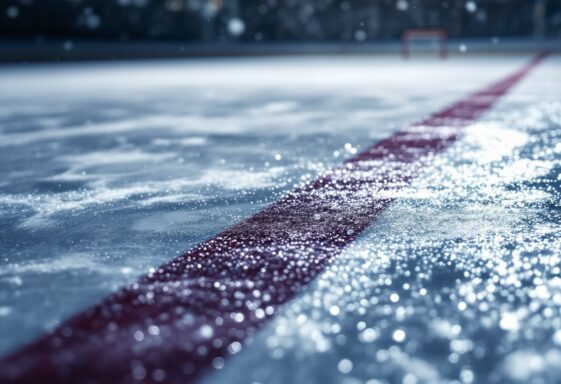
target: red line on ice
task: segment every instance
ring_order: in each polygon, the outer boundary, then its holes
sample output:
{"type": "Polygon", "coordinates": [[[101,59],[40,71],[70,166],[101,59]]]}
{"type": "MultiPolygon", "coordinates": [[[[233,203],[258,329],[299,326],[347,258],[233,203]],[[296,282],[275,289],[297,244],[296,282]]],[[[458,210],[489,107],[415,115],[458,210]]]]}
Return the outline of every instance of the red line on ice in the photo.
{"type": "Polygon", "coordinates": [[[312,280],[393,201],[392,193],[408,185],[421,169],[431,163],[431,158],[455,142],[464,127],[474,121],[543,59],[541,55],[504,79],[377,143],[317,180],[295,191],[251,217],[217,235],[107,298],[97,305],[67,320],[52,332],[0,360],[0,381],[24,383],[117,383],[150,382],[182,383],[194,381],[239,348],[239,344],[259,330],[274,313],[297,294],[312,280]]]}

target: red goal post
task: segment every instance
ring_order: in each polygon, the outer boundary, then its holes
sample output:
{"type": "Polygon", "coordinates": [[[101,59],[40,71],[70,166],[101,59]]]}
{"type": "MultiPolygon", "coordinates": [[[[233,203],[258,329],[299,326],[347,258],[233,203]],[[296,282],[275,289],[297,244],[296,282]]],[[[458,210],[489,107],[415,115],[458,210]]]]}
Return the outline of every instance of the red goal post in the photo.
{"type": "Polygon", "coordinates": [[[407,29],[403,31],[402,36],[402,54],[404,58],[409,58],[411,55],[411,40],[426,40],[433,39],[438,41],[438,53],[440,58],[444,59],[447,55],[447,45],[448,35],[445,29],[441,28],[422,28],[416,29],[407,29]]]}

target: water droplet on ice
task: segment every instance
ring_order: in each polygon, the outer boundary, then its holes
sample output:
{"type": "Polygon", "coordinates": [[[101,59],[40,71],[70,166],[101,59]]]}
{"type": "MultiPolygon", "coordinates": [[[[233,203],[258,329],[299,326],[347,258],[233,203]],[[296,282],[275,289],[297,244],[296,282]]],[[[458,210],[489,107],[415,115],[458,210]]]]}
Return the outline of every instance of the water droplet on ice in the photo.
{"type": "Polygon", "coordinates": [[[353,368],[353,364],[351,360],[347,359],[343,359],[339,361],[338,365],[338,369],[341,373],[346,374],[350,373],[351,372],[353,368]]]}
{"type": "Polygon", "coordinates": [[[206,324],[200,327],[200,333],[203,338],[209,339],[212,338],[213,334],[214,334],[213,329],[212,327],[206,324]]]}
{"type": "Polygon", "coordinates": [[[396,342],[400,342],[400,343],[404,341],[406,337],[406,335],[405,331],[401,329],[398,329],[394,331],[392,337],[396,342]]]}

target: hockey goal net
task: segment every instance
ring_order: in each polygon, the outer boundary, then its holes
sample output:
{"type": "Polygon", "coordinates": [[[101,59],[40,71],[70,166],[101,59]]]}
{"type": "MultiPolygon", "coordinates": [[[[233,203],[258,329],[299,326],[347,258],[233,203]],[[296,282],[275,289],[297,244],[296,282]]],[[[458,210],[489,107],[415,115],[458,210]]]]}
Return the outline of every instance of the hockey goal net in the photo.
{"type": "Polygon", "coordinates": [[[408,58],[417,53],[426,54],[434,54],[443,59],[447,57],[447,40],[448,38],[446,30],[439,28],[432,28],[428,29],[408,29],[403,31],[402,36],[402,54],[404,58],[408,58]]]}

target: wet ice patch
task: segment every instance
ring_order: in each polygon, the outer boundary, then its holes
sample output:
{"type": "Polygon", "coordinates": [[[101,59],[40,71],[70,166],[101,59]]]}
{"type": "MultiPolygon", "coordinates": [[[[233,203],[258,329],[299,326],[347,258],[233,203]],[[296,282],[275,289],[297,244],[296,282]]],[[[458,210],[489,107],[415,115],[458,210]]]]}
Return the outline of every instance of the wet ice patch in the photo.
{"type": "Polygon", "coordinates": [[[115,150],[103,151],[96,151],[80,154],[61,156],[59,160],[79,169],[83,168],[107,165],[114,165],[122,163],[160,162],[172,158],[176,155],[172,153],[154,153],[144,152],[137,149],[131,150],[113,149],[115,150]]]}
{"type": "Polygon", "coordinates": [[[22,219],[20,227],[29,229],[40,228],[58,223],[54,216],[67,212],[74,212],[93,206],[107,207],[108,204],[123,202],[130,206],[145,206],[160,203],[167,203],[176,202],[183,198],[182,203],[198,199],[202,201],[205,197],[201,193],[202,189],[212,187],[235,191],[247,189],[261,189],[277,186],[277,180],[286,170],[282,167],[271,167],[261,171],[254,171],[223,169],[208,169],[196,178],[183,178],[168,180],[150,181],[130,184],[123,187],[106,185],[104,176],[90,175],[89,180],[101,180],[101,182],[93,183],[87,188],[59,193],[53,193],[30,195],[0,195],[0,206],[25,206],[34,213],[22,219]]]}
{"type": "Polygon", "coordinates": [[[156,146],[168,147],[170,146],[177,145],[186,147],[197,146],[203,146],[208,143],[208,139],[203,136],[193,136],[195,137],[177,138],[159,138],[152,140],[152,144],[156,146]]]}
{"type": "Polygon", "coordinates": [[[205,196],[201,194],[191,193],[183,193],[175,193],[150,197],[144,199],[139,202],[143,206],[148,206],[160,204],[175,204],[179,205],[194,201],[205,201],[205,196]]]}
{"type": "Polygon", "coordinates": [[[139,232],[158,233],[168,233],[179,232],[185,234],[189,233],[212,232],[217,228],[224,228],[237,222],[241,219],[240,210],[240,206],[236,209],[228,208],[215,209],[208,207],[203,207],[202,209],[178,210],[171,212],[155,212],[135,221],[132,225],[132,229],[139,232]]]}
{"type": "Polygon", "coordinates": [[[249,114],[258,115],[264,115],[268,116],[272,114],[276,114],[289,112],[294,110],[298,107],[298,103],[291,101],[278,101],[274,102],[271,102],[259,107],[253,108],[248,111],[249,114]]]}
{"type": "Polygon", "coordinates": [[[124,200],[136,195],[148,193],[152,190],[149,186],[140,186],[135,186],[119,188],[109,188],[103,187],[92,190],[86,189],[55,194],[31,195],[0,195],[0,204],[9,207],[18,207],[23,206],[31,210],[31,214],[23,214],[20,224],[21,228],[33,229],[42,228],[52,225],[60,225],[52,216],[67,212],[74,212],[85,209],[86,207],[104,205],[124,200]]]}
{"type": "Polygon", "coordinates": [[[142,163],[157,163],[172,159],[176,157],[176,153],[153,153],[143,152],[139,150],[132,150],[115,149],[107,151],[96,151],[80,154],[61,156],[58,160],[62,163],[66,164],[68,168],[64,172],[56,174],[47,178],[48,180],[57,181],[93,180],[102,179],[110,179],[116,175],[124,173],[130,174],[135,173],[142,169],[142,163]],[[123,169],[121,165],[127,165],[123,169]]]}
{"type": "Polygon", "coordinates": [[[85,270],[89,273],[111,274],[115,273],[115,269],[105,263],[103,259],[100,259],[94,255],[85,253],[74,253],[61,255],[57,257],[46,259],[11,263],[4,266],[0,273],[0,277],[6,276],[12,278],[18,278],[22,279],[22,276],[30,274],[48,274],[73,271],[81,270],[85,270]]]}
{"type": "Polygon", "coordinates": [[[384,226],[388,232],[393,231],[407,237],[415,238],[420,237],[428,237],[436,241],[452,240],[456,239],[460,240],[479,239],[507,233],[516,225],[531,219],[536,214],[529,215],[518,210],[498,207],[492,208],[475,208],[467,204],[462,204],[444,207],[438,215],[434,215],[434,207],[426,208],[402,204],[397,204],[389,209],[389,214],[380,218],[380,225],[384,226]]]}
{"type": "Polygon", "coordinates": [[[147,117],[99,123],[86,122],[76,126],[71,126],[63,128],[58,127],[54,128],[37,130],[31,132],[15,133],[5,134],[1,135],[0,146],[10,146],[30,144],[45,141],[64,140],[101,135],[113,135],[132,131],[145,130],[165,127],[175,123],[179,123],[178,119],[156,116],[154,117],[147,117]]]}

